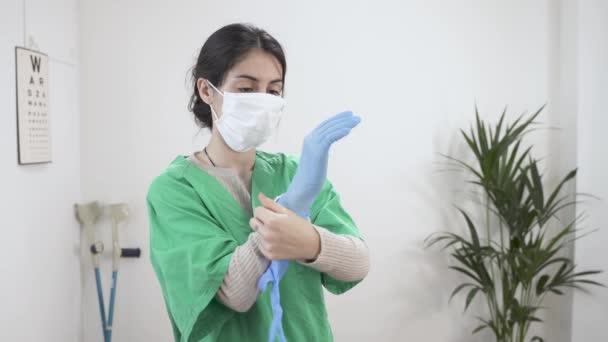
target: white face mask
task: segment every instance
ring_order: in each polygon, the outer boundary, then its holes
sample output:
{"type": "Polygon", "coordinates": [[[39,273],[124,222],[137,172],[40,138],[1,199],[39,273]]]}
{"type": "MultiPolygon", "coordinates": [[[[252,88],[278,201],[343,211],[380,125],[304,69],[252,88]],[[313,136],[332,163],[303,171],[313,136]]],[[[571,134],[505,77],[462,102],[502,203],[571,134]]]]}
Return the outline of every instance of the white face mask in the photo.
{"type": "Polygon", "coordinates": [[[210,106],[215,120],[215,124],[227,145],[233,150],[237,152],[244,152],[258,147],[269,139],[276,129],[280,121],[285,104],[285,100],[281,97],[265,93],[240,93],[220,92],[214,85],[207,81],[210,86],[223,96],[222,117],[219,119],[212,106],[210,106]]]}

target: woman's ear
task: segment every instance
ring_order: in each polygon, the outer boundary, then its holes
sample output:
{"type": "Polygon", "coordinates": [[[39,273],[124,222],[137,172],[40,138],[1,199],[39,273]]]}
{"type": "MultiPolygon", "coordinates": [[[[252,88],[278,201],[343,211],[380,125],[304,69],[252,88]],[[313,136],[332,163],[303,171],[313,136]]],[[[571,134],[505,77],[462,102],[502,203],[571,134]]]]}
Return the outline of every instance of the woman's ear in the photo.
{"type": "Polygon", "coordinates": [[[198,78],[200,79],[197,79],[197,87],[198,93],[201,99],[206,103],[210,105],[213,101],[213,99],[212,92],[215,91],[211,88],[206,80],[202,78],[198,78]]]}

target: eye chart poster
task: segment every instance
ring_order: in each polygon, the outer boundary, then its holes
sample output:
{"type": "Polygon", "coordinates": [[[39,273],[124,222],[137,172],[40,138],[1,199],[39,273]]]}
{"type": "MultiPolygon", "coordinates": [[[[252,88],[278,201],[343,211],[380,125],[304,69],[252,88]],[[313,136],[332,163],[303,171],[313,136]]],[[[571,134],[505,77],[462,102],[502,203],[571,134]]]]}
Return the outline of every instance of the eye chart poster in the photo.
{"type": "Polygon", "coordinates": [[[16,46],[15,51],[16,60],[17,114],[18,156],[19,164],[27,164],[46,163],[51,161],[51,153],[48,108],[48,55],[16,46]]]}

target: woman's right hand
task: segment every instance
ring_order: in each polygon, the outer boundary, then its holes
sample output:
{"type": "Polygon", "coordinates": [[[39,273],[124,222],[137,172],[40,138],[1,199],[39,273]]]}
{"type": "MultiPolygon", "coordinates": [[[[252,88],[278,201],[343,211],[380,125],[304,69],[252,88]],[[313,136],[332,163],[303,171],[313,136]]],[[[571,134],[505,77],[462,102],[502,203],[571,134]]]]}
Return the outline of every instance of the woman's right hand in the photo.
{"type": "Polygon", "coordinates": [[[260,192],[259,199],[262,206],[256,208],[254,212],[255,216],[250,220],[250,225],[253,230],[259,234],[259,246],[260,250],[265,257],[270,260],[315,260],[320,252],[320,237],[318,233],[311,223],[271,199],[270,199],[260,192]]]}
{"type": "Polygon", "coordinates": [[[301,155],[297,171],[287,191],[279,200],[282,205],[304,218],[308,218],[310,213],[310,209],[316,197],[322,188],[327,176],[327,167],[329,154],[329,150],[332,144],[348,135],[352,129],[358,125],[361,121],[360,117],[355,116],[352,112],[348,111],[338,114],[326,120],[305,137],[301,155]]]}

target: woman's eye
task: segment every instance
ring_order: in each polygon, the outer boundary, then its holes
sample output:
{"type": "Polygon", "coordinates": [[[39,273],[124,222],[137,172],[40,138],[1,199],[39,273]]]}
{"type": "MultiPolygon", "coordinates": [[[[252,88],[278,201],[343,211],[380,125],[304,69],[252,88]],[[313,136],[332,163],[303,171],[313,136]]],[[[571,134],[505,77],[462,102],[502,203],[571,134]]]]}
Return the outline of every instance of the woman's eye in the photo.
{"type": "Polygon", "coordinates": [[[239,88],[237,89],[241,92],[253,92],[253,88],[249,88],[243,87],[245,88],[239,88]]]}
{"type": "Polygon", "coordinates": [[[271,90],[269,91],[268,92],[268,93],[276,96],[280,96],[280,92],[275,90],[271,90]]]}

